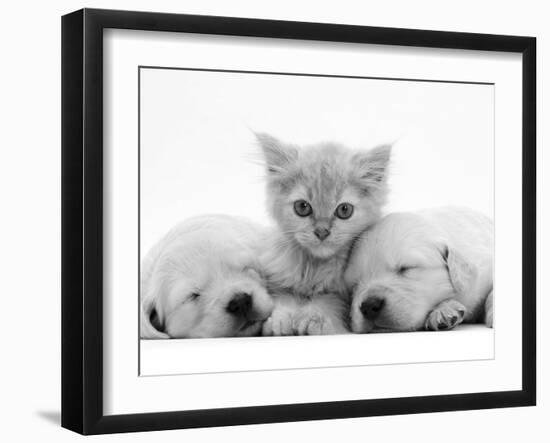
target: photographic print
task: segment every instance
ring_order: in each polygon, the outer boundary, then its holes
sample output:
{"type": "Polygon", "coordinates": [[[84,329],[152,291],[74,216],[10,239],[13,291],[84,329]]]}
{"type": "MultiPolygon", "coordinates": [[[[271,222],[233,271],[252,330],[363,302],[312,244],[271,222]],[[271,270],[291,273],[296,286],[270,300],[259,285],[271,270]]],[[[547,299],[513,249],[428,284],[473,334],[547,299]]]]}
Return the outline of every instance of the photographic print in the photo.
{"type": "MultiPolygon", "coordinates": [[[[310,336],[465,329],[471,323],[493,328],[493,221],[494,85],[485,83],[444,82],[401,79],[153,67],[139,67],[141,312],[140,333],[142,340],[235,337],[310,336]]],[[[471,334],[490,334],[477,328],[471,334]]]]}

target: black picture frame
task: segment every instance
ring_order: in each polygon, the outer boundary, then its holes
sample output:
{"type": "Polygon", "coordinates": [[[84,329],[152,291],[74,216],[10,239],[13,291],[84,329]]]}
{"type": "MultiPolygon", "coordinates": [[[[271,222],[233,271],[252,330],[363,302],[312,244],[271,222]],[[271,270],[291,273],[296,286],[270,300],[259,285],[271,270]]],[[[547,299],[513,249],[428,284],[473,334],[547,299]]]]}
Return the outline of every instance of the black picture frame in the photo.
{"type": "Polygon", "coordinates": [[[536,405],[536,59],[536,38],[526,37],[371,27],[207,16],[83,9],[64,16],[62,20],[62,426],[83,434],[92,434],[295,421],[523,406],[536,405]],[[509,52],[522,54],[523,77],[522,118],[523,187],[522,328],[522,390],[513,391],[313,403],[105,416],[103,412],[103,298],[103,144],[103,30],[108,28],[309,40],[509,52]]]}

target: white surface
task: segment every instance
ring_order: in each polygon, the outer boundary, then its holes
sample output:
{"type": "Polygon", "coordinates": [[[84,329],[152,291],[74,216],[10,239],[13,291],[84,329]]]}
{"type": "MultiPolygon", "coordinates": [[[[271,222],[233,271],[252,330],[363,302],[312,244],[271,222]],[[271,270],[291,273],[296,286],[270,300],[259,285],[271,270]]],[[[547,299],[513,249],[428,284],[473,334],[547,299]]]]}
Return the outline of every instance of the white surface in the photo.
{"type": "MultiPolygon", "coordinates": [[[[312,1],[291,2],[221,1],[190,1],[177,5],[172,1],[114,0],[108,3],[90,0],[85,3],[70,1],[7,3],[2,13],[9,18],[0,29],[4,64],[0,74],[2,97],[0,112],[2,117],[0,179],[4,218],[0,221],[1,257],[5,311],[2,330],[3,362],[0,368],[0,413],[3,418],[0,434],[4,441],[51,441],[60,442],[85,441],[83,437],[62,429],[58,426],[60,378],[60,150],[60,83],[59,16],[83,5],[124,9],[134,9],[303,20],[332,21],[360,24],[539,36],[539,83],[550,75],[550,31],[547,25],[548,12],[543,2],[527,0],[519,5],[492,1],[482,2],[466,0],[458,4],[442,4],[438,1],[396,1],[372,4],[344,0],[337,3],[312,1]],[[25,17],[25,29],[34,31],[23,32],[20,17],[25,17]]],[[[165,442],[197,441],[206,442],[258,442],[305,441],[328,442],[363,439],[386,441],[425,442],[428,437],[443,438],[449,443],[469,441],[491,441],[506,442],[543,439],[549,433],[550,385],[544,376],[550,369],[548,346],[550,327],[539,315],[539,407],[368,418],[148,433],[95,437],[92,441],[165,442]]],[[[550,156],[544,155],[539,171],[539,188],[544,187],[545,205],[541,196],[540,225],[550,226],[549,211],[550,180],[541,178],[550,174],[550,156]]],[[[550,120],[550,88],[539,89],[539,147],[548,133],[544,123],[550,120]]],[[[549,269],[550,238],[546,229],[540,242],[542,251],[538,269],[549,269]]],[[[540,272],[540,293],[549,293],[549,274],[540,272]]],[[[550,307],[548,299],[541,296],[538,312],[547,312],[550,307]]]]}
{"type": "MultiPolygon", "coordinates": [[[[292,44],[266,39],[229,38],[160,33],[108,31],[105,38],[104,90],[104,178],[105,182],[104,231],[106,235],[104,269],[104,412],[120,413],[292,403],[518,389],[521,383],[520,334],[521,279],[517,271],[521,266],[521,63],[518,55],[425,49],[392,48],[346,44],[300,43],[292,44]],[[295,371],[236,372],[228,374],[192,375],[168,377],[138,377],[136,369],[137,353],[137,235],[137,120],[137,69],[138,65],[169,65],[207,68],[339,74],[382,77],[494,82],[497,95],[495,114],[495,140],[498,147],[495,158],[496,192],[495,196],[496,244],[495,295],[505,286],[505,295],[496,296],[496,317],[497,335],[494,360],[391,366],[391,373],[383,366],[366,366],[346,368],[348,362],[334,359],[329,368],[295,371]],[[377,379],[377,384],[363,383],[364,379],[377,379]],[[447,378],[436,377],[444,367],[447,378]],[[343,379],[339,384],[332,383],[335,378],[343,379]]],[[[269,349],[290,368],[295,367],[283,346],[269,349]]],[[[311,349],[310,353],[337,355],[336,345],[325,341],[325,346],[311,349]]],[[[257,357],[250,352],[243,355],[243,365],[253,364],[257,357]]],[[[344,356],[356,353],[353,339],[345,340],[348,351],[344,356]]],[[[236,342],[227,342],[227,347],[237,347],[236,342]]]]}
{"type": "Polygon", "coordinates": [[[430,332],[359,334],[326,336],[292,337],[256,337],[233,339],[191,339],[169,340],[140,340],[141,375],[185,374],[292,369],[317,368],[336,366],[355,366],[457,361],[490,359],[494,358],[494,330],[481,325],[462,325],[454,330],[437,333],[430,332]],[[255,355],[251,362],[247,355],[255,355]]]}

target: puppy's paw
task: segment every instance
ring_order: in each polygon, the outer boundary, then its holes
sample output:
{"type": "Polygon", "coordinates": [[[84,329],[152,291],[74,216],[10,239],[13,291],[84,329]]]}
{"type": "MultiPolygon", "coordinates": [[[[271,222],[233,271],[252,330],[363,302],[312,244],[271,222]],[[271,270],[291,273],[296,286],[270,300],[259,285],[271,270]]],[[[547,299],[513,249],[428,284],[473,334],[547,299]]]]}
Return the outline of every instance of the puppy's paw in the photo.
{"type": "Polygon", "coordinates": [[[262,331],[261,332],[262,336],[273,336],[273,324],[272,317],[270,317],[263,323],[262,327],[262,331]]]}
{"type": "Polygon", "coordinates": [[[493,328],[493,312],[492,310],[485,313],[485,317],[484,322],[485,320],[485,325],[490,328],[493,328]]]}
{"type": "Polygon", "coordinates": [[[484,319],[486,326],[492,328],[493,326],[493,291],[491,291],[488,296],[485,303],[485,317],[484,319]]]}
{"type": "Polygon", "coordinates": [[[456,300],[450,299],[442,302],[438,305],[429,313],[425,323],[425,329],[435,331],[448,330],[453,328],[460,324],[464,319],[466,308],[456,300]]]}

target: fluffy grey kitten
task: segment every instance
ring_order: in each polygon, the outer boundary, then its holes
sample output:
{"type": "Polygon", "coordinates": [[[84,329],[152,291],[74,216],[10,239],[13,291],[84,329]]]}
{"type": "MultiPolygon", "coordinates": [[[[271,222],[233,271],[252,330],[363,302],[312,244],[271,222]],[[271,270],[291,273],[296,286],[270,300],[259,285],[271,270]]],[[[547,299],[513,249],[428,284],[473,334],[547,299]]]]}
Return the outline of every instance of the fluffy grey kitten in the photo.
{"type": "Polygon", "coordinates": [[[264,335],[296,335],[348,333],[348,293],[343,280],[344,269],[354,240],[366,229],[378,220],[387,195],[387,172],[391,149],[389,145],[380,146],[368,151],[354,151],[334,143],[326,143],[304,147],[282,142],[267,134],[256,134],[264,154],[268,176],[267,197],[269,210],[277,225],[261,258],[270,292],[275,296],[276,306],[272,316],[264,326],[264,335]]]}

